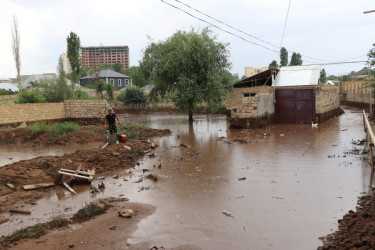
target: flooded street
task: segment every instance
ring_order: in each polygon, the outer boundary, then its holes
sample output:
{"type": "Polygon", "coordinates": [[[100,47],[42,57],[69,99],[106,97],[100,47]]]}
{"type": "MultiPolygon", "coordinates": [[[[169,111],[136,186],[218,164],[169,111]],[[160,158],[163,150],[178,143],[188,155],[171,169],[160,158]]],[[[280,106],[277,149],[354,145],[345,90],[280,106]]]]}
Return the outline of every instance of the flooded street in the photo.
{"type": "MultiPolygon", "coordinates": [[[[71,215],[91,200],[112,196],[116,197],[123,196],[134,202],[150,204],[157,208],[156,212],[139,223],[137,230],[128,241],[132,245],[144,243],[167,248],[187,246],[203,249],[316,249],[321,243],[319,237],[337,230],[337,221],[349,210],[355,210],[358,195],[369,190],[371,168],[362,155],[354,154],[354,146],[361,151],[364,146],[356,146],[350,142],[365,138],[363,127],[361,110],[346,107],[344,114],[313,128],[309,125],[286,125],[282,124],[270,125],[266,140],[260,135],[253,144],[227,143],[226,140],[241,135],[241,130],[228,130],[225,116],[195,116],[195,122],[190,126],[185,116],[169,115],[131,115],[126,120],[138,122],[150,127],[160,129],[168,128],[174,133],[170,136],[152,139],[158,146],[155,151],[156,157],[145,157],[140,166],[133,170],[132,176],[121,169],[119,180],[108,176],[104,181],[106,189],[95,196],[88,194],[88,186],[78,186],[74,189],[80,194],[74,196],[62,187],[56,187],[56,192],[52,190],[49,198],[40,200],[36,206],[30,206],[31,216],[14,215],[10,221],[0,225],[0,233],[3,235],[25,226],[46,221],[59,214],[71,215]],[[142,169],[149,169],[160,178],[156,183],[148,180],[138,183],[132,183],[142,175],[142,169]],[[230,212],[233,217],[223,215],[222,210],[230,212]],[[181,143],[188,144],[188,148],[180,147],[181,143]],[[241,176],[247,178],[240,181],[241,176]],[[142,186],[147,188],[141,191],[142,186]]],[[[7,164],[27,156],[18,156],[11,150],[0,147],[0,164],[7,164]]],[[[126,238],[116,239],[117,249],[126,248],[126,238]]],[[[97,186],[98,181],[94,181],[92,185],[97,186]]]]}

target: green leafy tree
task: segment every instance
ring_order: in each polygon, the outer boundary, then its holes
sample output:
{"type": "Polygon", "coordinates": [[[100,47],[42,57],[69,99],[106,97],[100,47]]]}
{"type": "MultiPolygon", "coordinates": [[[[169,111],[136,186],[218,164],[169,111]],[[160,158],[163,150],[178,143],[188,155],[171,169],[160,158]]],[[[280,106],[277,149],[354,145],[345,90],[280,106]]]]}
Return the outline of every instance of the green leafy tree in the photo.
{"type": "Polygon", "coordinates": [[[287,66],[288,64],[288,50],[287,52],[286,48],[282,47],[280,50],[280,66],[287,66]]]}
{"type": "Polygon", "coordinates": [[[106,84],[105,88],[107,95],[110,100],[113,100],[114,96],[114,89],[113,85],[109,84],[106,84]]]}
{"type": "Polygon", "coordinates": [[[273,60],[269,65],[269,69],[274,68],[278,68],[278,64],[276,60],[273,60]]]}
{"type": "Polygon", "coordinates": [[[125,71],[122,64],[120,63],[117,63],[113,64],[102,64],[99,66],[99,70],[112,70],[117,72],[120,73],[124,74],[125,72],[125,71]]]}
{"type": "Polygon", "coordinates": [[[205,104],[211,112],[215,111],[220,107],[228,92],[232,87],[230,79],[226,74],[230,67],[228,45],[217,41],[217,39],[207,27],[199,32],[193,29],[189,32],[183,31],[179,31],[165,41],[157,43],[153,42],[145,49],[141,64],[141,68],[147,78],[153,81],[155,87],[151,93],[154,96],[159,96],[163,98],[166,94],[169,94],[175,106],[179,109],[188,113],[190,122],[193,122],[193,110],[200,104],[205,104]]]}
{"type": "Polygon", "coordinates": [[[289,66],[293,66],[302,65],[303,61],[302,60],[302,56],[298,53],[293,52],[289,66]]]}
{"type": "Polygon", "coordinates": [[[132,84],[133,84],[139,87],[142,87],[148,84],[150,84],[150,81],[148,81],[143,73],[141,68],[138,66],[133,66],[125,70],[125,75],[130,76],[132,79],[132,84]]]}
{"type": "Polygon", "coordinates": [[[90,99],[90,98],[89,94],[85,92],[80,89],[77,89],[75,92],[76,99],[82,100],[86,100],[90,99]]]}
{"type": "Polygon", "coordinates": [[[103,93],[103,92],[106,88],[106,84],[107,85],[105,81],[102,79],[98,79],[100,80],[96,81],[95,86],[96,84],[96,93],[99,94],[100,94],[101,98],[104,98],[103,93]]]}
{"type": "Polygon", "coordinates": [[[326,72],[324,68],[320,71],[319,83],[321,84],[325,84],[327,80],[326,72]]]}
{"type": "Polygon", "coordinates": [[[373,67],[375,66],[375,42],[373,45],[373,48],[371,48],[368,54],[368,58],[370,63],[370,66],[373,67]]]}
{"type": "Polygon", "coordinates": [[[133,103],[146,103],[147,99],[145,95],[140,89],[139,87],[133,85],[133,86],[128,87],[120,92],[118,96],[117,95],[117,100],[122,102],[125,105],[133,103]]]}
{"type": "MultiPolygon", "coordinates": [[[[73,33],[75,32],[70,32],[70,35],[66,38],[67,42],[67,56],[71,65],[72,71],[70,75],[71,75],[71,82],[72,92],[75,93],[75,84],[77,83],[81,65],[80,56],[80,52],[81,48],[80,39],[77,34],[73,33]]],[[[73,100],[74,98],[74,93],[73,95],[73,100]]]]}

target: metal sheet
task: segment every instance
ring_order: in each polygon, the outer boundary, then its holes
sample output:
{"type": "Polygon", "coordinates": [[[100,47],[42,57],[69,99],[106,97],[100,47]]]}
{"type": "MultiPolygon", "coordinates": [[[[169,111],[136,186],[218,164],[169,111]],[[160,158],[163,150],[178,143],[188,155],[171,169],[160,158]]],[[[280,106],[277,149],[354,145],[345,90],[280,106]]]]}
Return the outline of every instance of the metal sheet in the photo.
{"type": "Polygon", "coordinates": [[[320,73],[321,67],[321,65],[312,65],[308,66],[289,66],[281,67],[281,68],[276,77],[275,82],[273,86],[299,86],[314,85],[318,85],[318,81],[320,73]]]}

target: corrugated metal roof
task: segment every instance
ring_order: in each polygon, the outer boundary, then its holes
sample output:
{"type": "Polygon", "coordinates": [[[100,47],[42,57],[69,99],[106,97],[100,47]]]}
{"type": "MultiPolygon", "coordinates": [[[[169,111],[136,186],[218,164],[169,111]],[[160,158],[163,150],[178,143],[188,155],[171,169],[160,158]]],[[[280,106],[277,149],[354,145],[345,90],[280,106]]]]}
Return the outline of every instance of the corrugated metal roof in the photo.
{"type": "MultiPolygon", "coordinates": [[[[117,77],[126,78],[130,78],[129,76],[122,74],[112,70],[100,70],[99,73],[98,77],[102,78],[111,77],[117,77]]],[[[87,76],[86,76],[80,79],[88,79],[95,78],[95,73],[92,74],[87,76]]]]}
{"type": "Polygon", "coordinates": [[[299,86],[314,85],[318,85],[318,80],[320,75],[321,65],[309,65],[305,66],[289,66],[281,67],[279,73],[277,74],[274,86],[278,87],[283,86],[299,86]]]}
{"type": "Polygon", "coordinates": [[[272,68],[267,70],[247,78],[242,80],[238,82],[233,85],[234,88],[239,88],[257,86],[266,85],[271,86],[272,84],[272,75],[275,75],[280,70],[276,68],[272,68]]]}

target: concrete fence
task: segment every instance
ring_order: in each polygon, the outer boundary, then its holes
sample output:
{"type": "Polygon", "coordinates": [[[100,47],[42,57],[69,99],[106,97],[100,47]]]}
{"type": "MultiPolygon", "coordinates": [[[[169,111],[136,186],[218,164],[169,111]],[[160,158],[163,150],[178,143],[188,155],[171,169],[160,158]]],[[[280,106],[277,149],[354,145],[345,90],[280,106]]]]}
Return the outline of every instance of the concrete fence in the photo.
{"type": "Polygon", "coordinates": [[[39,121],[60,120],[83,119],[103,119],[107,113],[109,106],[106,100],[70,100],[59,103],[38,103],[16,104],[0,104],[0,125],[18,124],[24,122],[29,123],[39,121]]]}
{"type": "Polygon", "coordinates": [[[374,99],[372,96],[372,92],[373,88],[368,87],[368,85],[366,81],[362,80],[363,81],[353,81],[343,82],[341,85],[341,94],[340,101],[344,104],[362,105],[369,104],[371,101],[372,105],[374,103],[374,99]]]}

